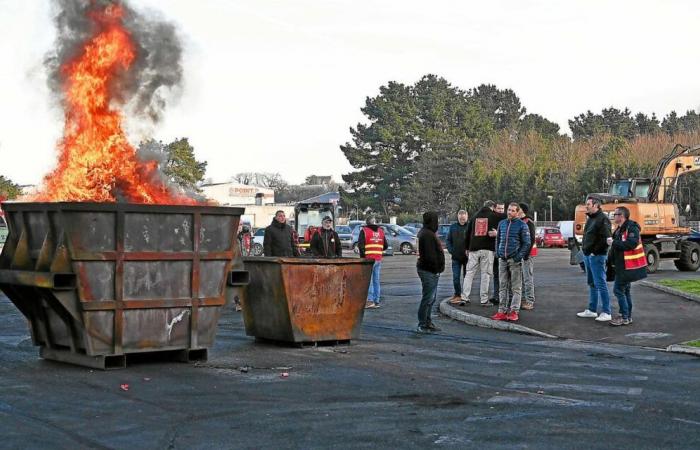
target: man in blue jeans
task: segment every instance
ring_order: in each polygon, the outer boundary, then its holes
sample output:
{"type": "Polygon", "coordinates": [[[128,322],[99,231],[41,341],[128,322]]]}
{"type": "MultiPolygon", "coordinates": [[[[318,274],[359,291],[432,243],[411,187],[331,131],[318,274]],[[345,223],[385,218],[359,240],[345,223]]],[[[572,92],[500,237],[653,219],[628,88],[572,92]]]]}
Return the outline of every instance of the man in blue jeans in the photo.
{"type": "Polygon", "coordinates": [[[610,221],[607,216],[601,209],[601,199],[591,197],[586,200],[585,208],[588,218],[584,227],[582,247],[589,288],[589,304],[587,309],[576,314],[580,318],[595,318],[596,321],[607,322],[612,320],[609,293],[606,278],[606,265],[609,246],[608,239],[612,237],[610,221]],[[601,313],[597,313],[599,300],[601,304],[601,313]]]}
{"type": "Polygon", "coordinates": [[[446,240],[446,244],[448,251],[451,255],[453,285],[454,289],[454,294],[449,303],[462,305],[466,303],[461,297],[468,259],[466,251],[466,235],[468,227],[468,213],[464,210],[460,210],[457,215],[458,222],[451,224],[446,240]]]}
{"type": "Polygon", "coordinates": [[[419,256],[417,263],[417,272],[421,282],[422,288],[422,296],[418,311],[418,326],[416,331],[419,333],[427,333],[441,330],[432,322],[431,316],[431,312],[437,296],[437,290],[440,274],[445,270],[445,259],[442,246],[436,234],[438,227],[438,217],[436,212],[425,212],[423,216],[424,225],[418,235],[419,256]]]}
{"type": "Polygon", "coordinates": [[[612,238],[607,240],[611,245],[611,252],[612,264],[615,270],[615,279],[613,291],[618,300],[620,315],[610,320],[610,325],[615,326],[628,325],[632,323],[632,310],[631,283],[647,277],[646,268],[647,262],[640,234],[640,225],[630,219],[630,212],[628,208],[621,206],[614,211],[614,220],[617,226],[612,238]]]}
{"type": "Polygon", "coordinates": [[[388,243],[385,236],[384,231],[378,224],[375,217],[371,216],[366,219],[366,226],[363,226],[360,232],[358,240],[358,247],[361,258],[373,259],[374,263],[368,293],[365,309],[374,309],[380,307],[380,283],[381,265],[383,253],[388,247],[388,243]]]}

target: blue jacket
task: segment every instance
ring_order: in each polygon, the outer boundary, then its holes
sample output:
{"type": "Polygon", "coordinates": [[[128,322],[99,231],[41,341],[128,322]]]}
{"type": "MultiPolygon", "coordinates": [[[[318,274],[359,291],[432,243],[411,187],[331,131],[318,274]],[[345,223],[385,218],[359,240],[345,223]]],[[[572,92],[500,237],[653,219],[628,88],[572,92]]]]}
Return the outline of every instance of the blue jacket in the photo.
{"type": "Polygon", "coordinates": [[[498,226],[497,243],[497,257],[505,259],[513,258],[516,261],[520,261],[529,253],[531,245],[531,239],[528,225],[520,219],[505,219],[500,222],[498,226]]]}

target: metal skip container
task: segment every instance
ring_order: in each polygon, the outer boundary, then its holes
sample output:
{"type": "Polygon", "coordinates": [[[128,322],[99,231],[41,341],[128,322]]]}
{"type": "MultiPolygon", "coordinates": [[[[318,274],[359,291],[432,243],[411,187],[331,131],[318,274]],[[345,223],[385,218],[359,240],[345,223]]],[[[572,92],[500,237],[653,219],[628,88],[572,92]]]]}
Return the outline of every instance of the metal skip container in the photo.
{"type": "Polygon", "coordinates": [[[9,236],[0,257],[0,288],[28,320],[34,344],[40,347],[40,357],[97,368],[125,367],[127,354],[167,351],[174,360],[206,360],[209,347],[213,345],[218,319],[227,297],[236,295],[248,279],[234,236],[243,209],[206,206],[143,205],[120,203],[4,203],[3,207],[9,227],[9,236]]]}
{"type": "Polygon", "coordinates": [[[246,334],[262,339],[296,344],[347,341],[358,338],[370,281],[373,261],[353,258],[341,259],[323,259],[260,257],[243,258],[251,280],[242,298],[246,334]]]}

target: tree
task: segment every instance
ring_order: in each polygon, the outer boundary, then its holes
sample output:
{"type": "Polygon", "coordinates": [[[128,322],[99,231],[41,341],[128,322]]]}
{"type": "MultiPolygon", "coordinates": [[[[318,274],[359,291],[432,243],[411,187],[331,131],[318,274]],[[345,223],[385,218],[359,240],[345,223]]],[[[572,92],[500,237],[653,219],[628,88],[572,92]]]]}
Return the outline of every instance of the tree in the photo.
{"type": "Polygon", "coordinates": [[[601,114],[594,114],[590,110],[585,113],[575,117],[573,120],[569,120],[569,124],[572,134],[574,140],[583,139],[589,139],[600,134],[608,134],[622,137],[626,139],[631,139],[640,134],[635,119],[631,117],[631,112],[629,109],[619,110],[613,107],[602,110],[601,114]]]}
{"type": "Polygon", "coordinates": [[[661,126],[665,132],[672,135],[675,134],[695,131],[700,129],[700,115],[693,110],[688,110],[685,115],[679,117],[675,111],[673,111],[666,116],[663,120],[661,126]]]}
{"type": "Polygon", "coordinates": [[[0,175],[0,197],[9,200],[14,199],[21,195],[21,188],[9,179],[2,175],[0,175]]]}
{"type": "MultiPolygon", "coordinates": [[[[361,199],[370,199],[369,207],[388,216],[397,212],[405,205],[411,205],[410,198],[416,190],[425,188],[425,182],[435,181],[423,176],[422,170],[429,161],[419,164],[423,153],[447,155],[454,151],[461,158],[467,158],[481,150],[479,143],[486,143],[492,131],[492,121],[482,110],[478,102],[442,78],[428,74],[411,87],[393,81],[380,88],[380,94],[376,97],[367,99],[362,112],[368,117],[369,125],[359,123],[356,128],[351,128],[352,142],[340,147],[352,166],[358,170],[342,176],[348,184],[346,203],[352,204],[361,199]]],[[[433,155],[429,160],[440,163],[433,155]]]]}
{"type": "Polygon", "coordinates": [[[380,94],[376,97],[366,99],[365,106],[361,110],[370,122],[369,126],[359,123],[355,128],[350,128],[352,143],[348,142],[340,147],[349,162],[357,171],[342,176],[349,185],[348,201],[371,198],[370,208],[382,211],[388,216],[390,202],[399,196],[399,192],[404,183],[408,181],[413,168],[413,161],[420,151],[422,146],[417,130],[420,124],[415,119],[418,114],[411,88],[400,83],[389,82],[387,86],[380,86],[380,94]]]}
{"type": "Polygon", "coordinates": [[[560,126],[537,114],[526,114],[521,120],[518,125],[518,128],[521,133],[526,133],[529,131],[534,131],[545,137],[557,138],[561,136],[559,132],[560,130],[560,126]]]}
{"type": "Polygon", "coordinates": [[[198,190],[197,184],[202,181],[206,172],[207,163],[198,161],[194,158],[194,149],[190,144],[187,138],[182,138],[169,143],[166,147],[168,158],[163,170],[170,180],[187,189],[198,190]]]}
{"type": "Polygon", "coordinates": [[[282,190],[288,186],[288,182],[282,178],[281,174],[277,172],[241,172],[232,177],[233,181],[243,184],[271,188],[276,191],[282,190]]]}
{"type": "Polygon", "coordinates": [[[521,104],[520,100],[513,90],[509,89],[500,90],[495,85],[483,84],[469,91],[469,96],[478,102],[483,112],[491,118],[495,129],[498,130],[515,127],[527,111],[521,104]]]}
{"type": "Polygon", "coordinates": [[[660,123],[655,114],[653,112],[651,118],[650,118],[643,113],[639,113],[635,115],[635,120],[638,131],[640,135],[650,134],[654,134],[661,131],[660,123]]]}
{"type": "Polygon", "coordinates": [[[310,175],[305,178],[304,185],[329,185],[334,184],[331,176],[326,176],[310,175]]]}
{"type": "Polygon", "coordinates": [[[139,146],[138,152],[140,157],[145,160],[155,160],[159,162],[159,167],[164,176],[168,181],[177,185],[186,190],[199,191],[197,184],[203,181],[206,170],[207,163],[198,161],[194,158],[194,149],[190,144],[187,138],[182,138],[165,145],[161,142],[152,139],[142,142],[139,146]]]}

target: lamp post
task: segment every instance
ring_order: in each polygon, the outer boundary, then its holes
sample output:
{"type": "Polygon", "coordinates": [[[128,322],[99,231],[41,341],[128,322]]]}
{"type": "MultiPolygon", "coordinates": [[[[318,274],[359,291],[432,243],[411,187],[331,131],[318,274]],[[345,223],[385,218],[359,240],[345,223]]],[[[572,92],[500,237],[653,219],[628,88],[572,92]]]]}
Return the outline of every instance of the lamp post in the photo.
{"type": "Polygon", "coordinates": [[[550,221],[553,221],[553,212],[552,203],[553,197],[552,195],[548,195],[547,198],[549,199],[550,209],[550,221]]]}

